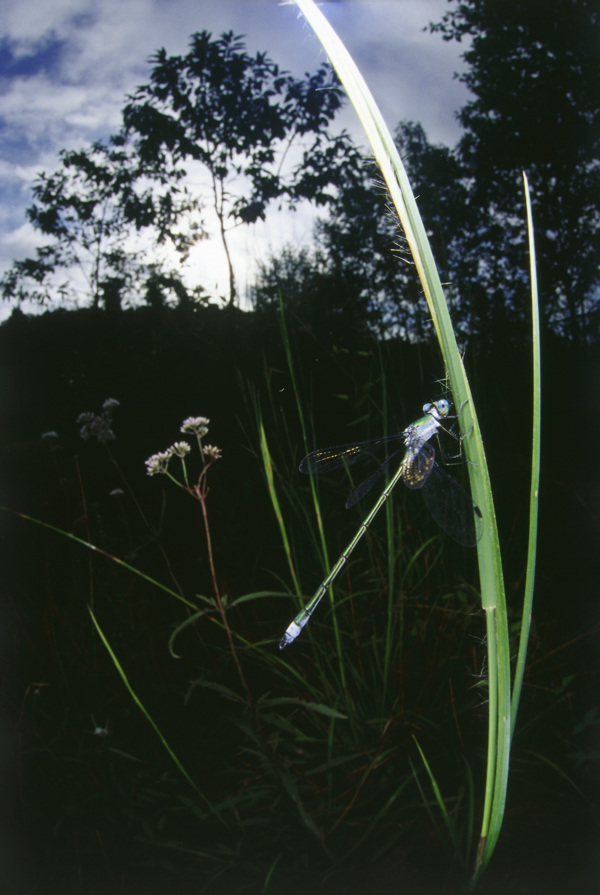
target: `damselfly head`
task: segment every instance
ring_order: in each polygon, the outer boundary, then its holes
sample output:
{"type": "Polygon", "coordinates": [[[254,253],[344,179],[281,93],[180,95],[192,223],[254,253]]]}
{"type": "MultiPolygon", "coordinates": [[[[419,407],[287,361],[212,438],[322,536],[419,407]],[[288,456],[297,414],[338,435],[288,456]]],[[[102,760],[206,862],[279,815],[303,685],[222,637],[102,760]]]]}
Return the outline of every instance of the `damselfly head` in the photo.
{"type": "Polygon", "coordinates": [[[431,403],[424,404],[423,408],[423,412],[432,416],[436,419],[444,418],[448,416],[450,411],[450,402],[446,399],[441,399],[431,403]]]}

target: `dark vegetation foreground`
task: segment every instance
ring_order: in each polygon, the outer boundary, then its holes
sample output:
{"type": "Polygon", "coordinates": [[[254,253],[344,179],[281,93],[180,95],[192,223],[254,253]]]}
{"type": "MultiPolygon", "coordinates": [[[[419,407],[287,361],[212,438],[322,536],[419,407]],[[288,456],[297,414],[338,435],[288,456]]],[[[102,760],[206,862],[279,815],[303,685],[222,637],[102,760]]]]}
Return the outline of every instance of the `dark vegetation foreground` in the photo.
{"type": "MultiPolygon", "coordinates": [[[[367,662],[367,640],[377,636],[380,610],[370,579],[387,561],[381,525],[337,585],[337,599],[351,609],[341,635],[349,674],[346,695],[365,722],[351,737],[344,723],[294,707],[287,716],[268,699],[315,700],[315,669],[334,650],[327,609],[311,623],[314,644],[299,643],[282,655],[276,645],[295,605],[291,596],[251,601],[229,611],[248,685],[260,708],[252,716],[214,612],[182,631],[170,656],[167,641],[187,610],[148,582],[78,544],[9,512],[2,513],[3,891],[20,893],[261,892],[272,867],[267,892],[432,892],[461,890],[460,854],[469,846],[467,764],[472,768],[475,830],[479,818],[486,736],[483,624],[478,612],[475,560],[442,538],[414,495],[398,491],[392,498],[404,572],[393,611],[403,613],[404,654],[382,707],[389,719],[375,738],[378,670],[367,662]],[[124,687],[90,622],[91,605],[137,693],[202,794],[226,814],[223,826],[179,772],[124,687]],[[453,851],[424,776],[416,790],[411,768],[421,771],[412,736],[422,745],[464,838],[453,851]],[[309,688],[280,674],[297,668],[309,688]],[[343,765],[327,764],[327,740],[343,765]],[[423,554],[409,572],[405,560],[422,547],[423,554]],[[391,809],[385,800],[403,783],[391,809]],[[219,685],[239,700],[223,698],[219,685]]],[[[428,348],[364,339],[331,350],[293,319],[286,322],[297,379],[293,382],[275,317],[208,307],[196,311],[143,309],[113,314],[95,310],[12,318],[0,328],[3,505],[77,535],[164,583],[173,575],[186,597],[211,593],[202,528],[195,505],[145,472],[144,460],[179,438],[179,425],[191,414],[210,418],[210,441],[223,450],[210,478],[211,535],[221,587],[230,597],[288,588],[288,570],[260,459],[255,407],[262,406],[265,430],[294,505],[307,501],[307,481],[296,472],[303,448],[294,390],[305,384],[313,436],[322,445],[373,436],[383,429],[381,394],[385,378],[389,424],[402,428],[439,389],[437,358],[428,348]],[[80,439],[75,421],[82,411],[97,411],[108,396],[118,400],[110,449],[80,439]],[[144,526],[129,487],[152,526],[144,526]]],[[[498,849],[480,887],[482,893],[593,892],[598,876],[598,615],[596,567],[600,486],[594,445],[598,443],[598,354],[546,339],[541,519],[533,638],[512,755],[507,811],[498,849]]],[[[529,365],[527,353],[469,352],[467,358],[490,464],[506,570],[509,611],[517,620],[523,586],[529,453],[529,365]]],[[[347,486],[325,483],[321,499],[332,559],[357,523],[343,508],[347,486]]],[[[289,525],[304,595],[313,591],[321,571],[306,533],[294,523],[289,525]]],[[[331,688],[319,692],[327,710],[342,704],[331,672],[331,688]]]]}

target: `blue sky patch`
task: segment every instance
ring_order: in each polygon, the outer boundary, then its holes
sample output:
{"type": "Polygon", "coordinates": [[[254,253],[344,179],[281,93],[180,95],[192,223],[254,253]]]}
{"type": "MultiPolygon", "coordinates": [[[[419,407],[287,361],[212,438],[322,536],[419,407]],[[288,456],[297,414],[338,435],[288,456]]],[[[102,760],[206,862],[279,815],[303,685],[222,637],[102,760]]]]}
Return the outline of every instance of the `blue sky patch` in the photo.
{"type": "Polygon", "coordinates": [[[0,38],[0,78],[31,77],[41,74],[51,75],[56,73],[59,67],[60,61],[66,45],[66,41],[49,36],[41,40],[33,49],[26,52],[19,52],[18,45],[6,38],[0,38]]]}

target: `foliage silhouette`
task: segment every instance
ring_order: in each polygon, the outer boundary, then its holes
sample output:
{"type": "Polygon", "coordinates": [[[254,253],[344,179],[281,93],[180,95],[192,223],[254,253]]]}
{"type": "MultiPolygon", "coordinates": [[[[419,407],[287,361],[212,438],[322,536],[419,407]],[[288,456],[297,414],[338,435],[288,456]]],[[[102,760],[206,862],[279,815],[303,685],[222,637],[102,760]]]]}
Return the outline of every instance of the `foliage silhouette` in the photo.
{"type": "Polygon", "coordinates": [[[342,181],[352,145],[345,134],[329,136],[328,127],[342,103],[342,92],[328,66],[322,65],[315,74],[297,78],[283,71],[263,53],[249,57],[240,38],[229,32],[214,41],[207,31],[192,36],[188,56],[168,56],[164,50],[157,51],[148,84],[140,87],[124,109],[124,126],[117,135],[79,151],[61,152],[59,170],[39,175],[34,187],[34,203],[26,212],[35,229],[52,240],[37,250],[35,257],[15,262],[1,282],[4,299],[19,304],[27,298],[45,304],[78,307],[87,304],[113,310],[145,301],[154,306],[205,301],[202,286],[186,287],[179,269],[195,242],[206,237],[202,196],[193,196],[181,183],[188,173],[208,172],[208,191],[229,265],[229,304],[236,300],[235,278],[227,240],[229,228],[264,219],[268,206],[275,201],[295,207],[304,198],[321,205],[332,199],[331,187],[342,181]],[[174,250],[173,261],[163,247],[174,250]],[[287,164],[295,152],[299,161],[287,164]]]}
{"type": "Polygon", "coordinates": [[[264,220],[267,207],[274,201],[285,201],[292,206],[305,197],[322,205],[329,200],[328,186],[340,180],[339,163],[345,156],[347,141],[343,134],[332,138],[326,130],[342,104],[342,91],[329,66],[323,64],[315,74],[299,79],[282,70],[264,52],[252,57],[245,52],[242,38],[229,31],[214,41],[208,31],[193,34],[187,56],[168,56],[163,48],[156,53],[150,83],[139,88],[124,110],[124,124],[142,159],[158,178],[173,167],[198,163],[208,172],[213,205],[229,267],[229,303],[236,301],[235,279],[226,233],[232,226],[264,220]],[[284,164],[293,144],[304,139],[301,159],[286,175],[284,164]]]}
{"type": "MultiPolygon", "coordinates": [[[[536,223],[544,328],[579,344],[598,340],[600,313],[597,239],[600,228],[600,188],[599,66],[600,26],[592,3],[555,0],[550,4],[512,3],[510,9],[477,0],[471,0],[448,12],[441,23],[430,26],[447,40],[470,36],[474,40],[464,56],[468,66],[461,78],[476,96],[457,114],[465,132],[455,149],[429,143],[420,124],[400,122],[395,138],[429,230],[435,255],[445,280],[454,322],[463,344],[521,344],[528,339],[529,289],[524,213],[521,209],[521,172],[525,167],[536,198],[536,223]]],[[[342,302],[350,295],[352,306],[360,309],[365,325],[381,336],[422,340],[428,337],[427,318],[417,279],[409,265],[398,262],[403,252],[394,215],[388,214],[385,194],[373,187],[373,166],[357,164],[352,177],[346,177],[330,206],[328,215],[317,224],[312,274],[308,257],[290,249],[263,267],[254,296],[257,308],[264,305],[269,293],[275,303],[274,281],[286,286],[283,294],[302,293],[299,283],[322,281],[344,283],[345,291],[331,288],[323,298],[323,315],[342,317],[342,302]],[[292,257],[303,274],[295,288],[288,282],[292,257]]],[[[308,292],[305,313],[314,304],[308,292]]]]}
{"type": "Polygon", "coordinates": [[[600,317],[598,252],[600,171],[597,160],[600,152],[600,16],[594,0],[552,0],[545,2],[526,0],[505,4],[469,0],[455,4],[431,30],[442,34],[444,40],[471,40],[463,55],[468,68],[458,76],[474,96],[457,114],[465,131],[456,150],[469,184],[471,217],[463,245],[465,272],[472,286],[479,277],[477,306],[518,324],[527,313],[528,296],[520,272],[523,238],[514,210],[521,170],[526,170],[536,202],[536,235],[544,325],[578,342],[598,339],[600,317]]]}
{"type": "Polygon", "coordinates": [[[157,282],[180,281],[175,272],[192,244],[203,237],[199,201],[176,185],[180,175],[173,171],[161,181],[150,179],[133,148],[117,136],[107,145],[97,142],[85,150],[60,152],[60,167],[55,173],[41,173],[33,187],[34,203],[26,212],[34,228],[52,241],[37,249],[36,257],[15,262],[1,282],[4,300],[20,302],[29,299],[45,305],[80,306],[91,302],[91,306],[118,310],[126,299],[131,303],[142,300],[157,282]],[[159,250],[168,242],[177,253],[178,263],[170,265],[159,250]]]}

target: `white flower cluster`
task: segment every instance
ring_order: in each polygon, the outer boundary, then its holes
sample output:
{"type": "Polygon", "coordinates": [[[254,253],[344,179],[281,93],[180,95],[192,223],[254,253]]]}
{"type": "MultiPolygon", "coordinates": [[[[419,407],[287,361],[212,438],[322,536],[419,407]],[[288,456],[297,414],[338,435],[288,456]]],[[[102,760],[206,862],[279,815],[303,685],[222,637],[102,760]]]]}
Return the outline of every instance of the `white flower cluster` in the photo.
{"type": "Polygon", "coordinates": [[[185,457],[190,451],[191,447],[188,442],[181,441],[173,444],[168,450],[173,455],[177,456],[181,458],[185,457]]]}
{"type": "Polygon", "coordinates": [[[167,472],[167,466],[172,454],[169,450],[163,452],[159,452],[153,455],[145,461],[148,476],[167,472]]]}
{"type": "MultiPolygon", "coordinates": [[[[192,448],[187,441],[177,441],[165,451],[159,452],[151,456],[145,463],[148,476],[167,472],[168,464],[172,456],[176,456],[183,460],[192,448]]],[[[189,417],[181,424],[180,431],[186,434],[195,434],[200,440],[208,431],[209,419],[202,417],[189,417]]],[[[221,458],[221,449],[212,445],[201,446],[201,453],[211,461],[221,458]]]]}
{"type": "Polygon", "coordinates": [[[208,433],[208,427],[210,420],[204,417],[189,417],[181,424],[180,431],[184,434],[195,434],[200,438],[208,433]]]}

